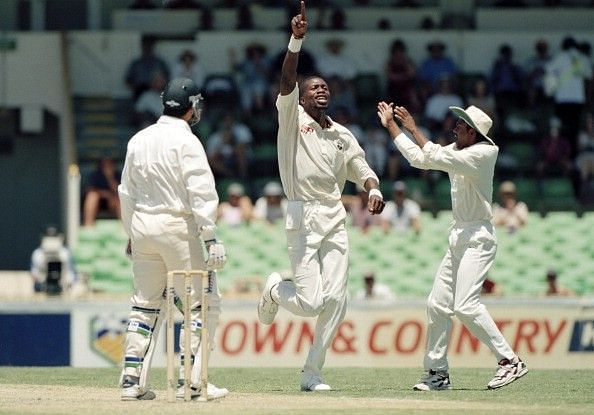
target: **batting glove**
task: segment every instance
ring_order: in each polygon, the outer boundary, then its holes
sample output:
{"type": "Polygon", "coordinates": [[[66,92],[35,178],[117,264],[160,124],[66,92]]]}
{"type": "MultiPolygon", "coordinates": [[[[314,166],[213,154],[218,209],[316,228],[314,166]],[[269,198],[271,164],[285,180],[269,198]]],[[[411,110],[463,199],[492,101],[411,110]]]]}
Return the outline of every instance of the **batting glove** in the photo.
{"type": "Polygon", "coordinates": [[[203,226],[201,230],[201,238],[205,245],[208,255],[206,262],[207,268],[210,270],[215,270],[222,269],[225,265],[227,260],[225,248],[222,242],[216,239],[215,228],[211,226],[203,226]]]}

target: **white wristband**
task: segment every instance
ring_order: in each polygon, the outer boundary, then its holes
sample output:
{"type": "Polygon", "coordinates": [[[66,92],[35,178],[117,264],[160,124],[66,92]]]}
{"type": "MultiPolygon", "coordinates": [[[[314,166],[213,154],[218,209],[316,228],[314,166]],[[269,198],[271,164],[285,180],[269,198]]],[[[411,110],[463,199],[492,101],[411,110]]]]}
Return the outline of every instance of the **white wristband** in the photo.
{"type": "Polygon", "coordinates": [[[292,35],[289,42],[288,46],[288,50],[293,53],[296,53],[300,51],[303,40],[303,38],[299,39],[296,38],[292,35]]]}
{"type": "Polygon", "coordinates": [[[376,188],[372,189],[368,192],[369,197],[370,196],[376,196],[383,200],[383,198],[382,194],[379,189],[374,189],[376,188]]]}

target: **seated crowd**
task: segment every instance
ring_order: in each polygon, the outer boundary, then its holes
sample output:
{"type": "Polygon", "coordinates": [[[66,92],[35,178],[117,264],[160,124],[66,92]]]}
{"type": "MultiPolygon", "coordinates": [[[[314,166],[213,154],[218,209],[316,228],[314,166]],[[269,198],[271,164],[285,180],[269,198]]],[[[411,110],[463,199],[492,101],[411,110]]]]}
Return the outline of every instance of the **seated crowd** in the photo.
{"type": "MultiPolygon", "coordinates": [[[[532,145],[537,158],[535,165],[528,168],[528,174],[538,178],[553,176],[568,177],[574,184],[575,194],[579,198],[582,183],[592,180],[592,95],[592,61],[589,44],[568,36],[561,43],[559,52],[551,55],[548,43],[542,38],[535,43],[533,55],[525,63],[515,62],[512,45],[503,44],[488,73],[461,73],[442,42],[437,40],[427,43],[427,57],[417,67],[408,56],[406,45],[402,39],[395,39],[386,58],[383,74],[377,73],[369,83],[362,82],[355,61],[344,53],[345,42],[336,36],[325,43],[326,51],[315,56],[305,50],[300,53],[299,73],[304,75],[319,74],[328,82],[332,97],[329,115],[352,130],[365,150],[371,166],[384,178],[394,181],[414,173],[399,156],[391,141],[377,124],[374,106],[379,99],[405,106],[425,129],[431,140],[444,144],[452,141],[451,127],[453,119],[447,107],[474,105],[482,109],[494,119],[496,141],[501,149],[499,174],[513,178],[514,167],[523,163],[511,149],[518,142],[532,145]],[[377,84],[382,79],[387,80],[385,85],[377,84]]],[[[191,50],[183,50],[175,67],[167,69],[165,61],[154,54],[154,40],[144,39],[143,54],[131,64],[126,79],[133,95],[137,127],[142,127],[155,121],[159,114],[159,96],[157,91],[172,76],[189,76],[203,89],[206,100],[205,119],[196,132],[206,144],[217,177],[251,180],[256,150],[262,144],[274,145],[276,136],[274,103],[278,92],[278,76],[284,50],[272,56],[264,45],[257,43],[248,44],[241,59],[234,48],[228,51],[229,76],[207,76],[199,57],[191,50]]]]}

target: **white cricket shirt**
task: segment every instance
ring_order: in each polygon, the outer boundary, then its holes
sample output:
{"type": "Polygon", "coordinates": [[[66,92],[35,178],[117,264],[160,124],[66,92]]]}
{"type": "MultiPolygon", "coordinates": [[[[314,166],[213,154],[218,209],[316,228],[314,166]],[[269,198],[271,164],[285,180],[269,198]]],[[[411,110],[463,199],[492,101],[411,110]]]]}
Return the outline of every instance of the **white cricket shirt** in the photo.
{"type": "Polygon", "coordinates": [[[192,132],[187,122],[175,117],[161,116],[157,122],[134,135],[128,144],[126,158],[120,185],[118,189],[120,198],[124,226],[129,236],[131,220],[134,211],[157,214],[166,213],[177,215],[192,215],[199,229],[203,226],[215,226],[218,199],[214,179],[202,144],[192,132]]]}
{"type": "Polygon", "coordinates": [[[480,142],[461,150],[457,149],[455,143],[445,146],[428,141],[422,149],[408,138],[405,134],[401,133],[394,140],[395,145],[412,166],[421,169],[434,169],[443,171],[448,173],[451,184],[452,213],[454,220],[458,223],[482,221],[490,221],[492,217],[492,199],[494,170],[499,148],[486,142],[480,142]]]}
{"type": "Polygon", "coordinates": [[[280,175],[284,190],[289,201],[325,200],[340,201],[346,179],[362,186],[368,178],[378,179],[365,160],[365,154],[356,139],[348,129],[332,120],[330,128],[324,129],[312,118],[304,110],[298,103],[298,90],[297,85],[289,95],[278,95],[276,103],[279,123],[278,138],[278,155],[280,175]]]}

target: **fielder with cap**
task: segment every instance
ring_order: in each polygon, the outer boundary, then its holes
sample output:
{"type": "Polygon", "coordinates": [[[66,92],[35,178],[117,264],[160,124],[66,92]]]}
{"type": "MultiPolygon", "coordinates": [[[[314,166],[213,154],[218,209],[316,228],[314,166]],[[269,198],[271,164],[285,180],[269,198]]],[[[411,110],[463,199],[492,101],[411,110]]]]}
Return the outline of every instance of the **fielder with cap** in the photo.
{"type": "MultiPolygon", "coordinates": [[[[168,271],[205,269],[214,270],[222,268],[226,262],[225,247],[216,239],[215,228],[216,211],[219,201],[213,176],[202,144],[192,132],[190,126],[198,122],[201,114],[199,89],[191,79],[177,78],[169,83],[162,94],[163,114],[157,122],[134,135],[129,142],[119,191],[123,225],[129,237],[128,251],[133,261],[134,292],[131,301],[132,306],[126,333],[124,364],[121,380],[121,400],[141,400],[154,399],[155,395],[148,387],[148,375],[159,329],[164,318],[161,312],[168,271]]],[[[187,353],[194,362],[191,375],[193,396],[197,396],[202,392],[193,385],[199,385],[200,365],[201,347],[199,334],[201,327],[200,310],[201,278],[195,277],[193,283],[192,302],[192,349],[190,353],[183,348],[186,328],[182,328],[179,341],[181,360],[187,353]]],[[[211,289],[208,314],[209,331],[213,339],[220,312],[220,300],[215,273],[210,273],[211,289]]],[[[208,396],[223,397],[228,393],[227,389],[208,384],[208,396]]],[[[183,293],[183,283],[180,278],[175,284],[176,293],[183,293]]],[[[176,394],[183,399],[183,385],[176,394]]]]}
{"type": "Polygon", "coordinates": [[[452,325],[451,318],[455,315],[469,329],[472,334],[489,347],[497,358],[498,367],[495,375],[487,386],[490,390],[504,386],[525,375],[529,370],[510,347],[480,299],[481,288],[495,257],[497,242],[492,222],[492,200],[494,169],[499,149],[488,135],[493,122],[483,111],[473,105],[465,109],[457,107],[449,107],[459,118],[453,130],[456,140],[453,144],[443,146],[429,141],[423,134],[406,108],[381,101],[378,105],[378,116],[393,138],[396,146],[412,166],[422,169],[437,169],[448,173],[451,183],[452,212],[454,221],[449,237],[449,245],[436,274],[433,287],[427,302],[428,327],[427,336],[427,348],[424,360],[425,374],[413,388],[421,391],[451,389],[447,354],[452,325]],[[412,134],[415,143],[403,133],[396,122],[394,116],[401,122],[403,127],[412,134]]]}
{"type": "Polygon", "coordinates": [[[288,201],[285,227],[293,280],[284,281],[276,271],[268,276],[258,307],[259,321],[264,324],[271,324],[280,306],[294,314],[304,317],[317,317],[314,337],[301,376],[301,391],[328,391],[332,388],[322,380],[321,373],[327,351],[346,312],[348,257],[348,239],[345,225],[346,212],[341,200],[341,194],[347,179],[364,187],[369,194],[368,210],[372,214],[380,214],[385,204],[382,197],[377,176],[370,168],[356,139],[348,129],[329,118],[326,114],[330,99],[328,85],[320,76],[310,77],[297,84],[297,67],[300,49],[307,30],[304,1],[301,1],[301,12],[291,20],[292,34],[283,63],[279,95],[276,102],[279,123],[278,136],[278,155],[281,180],[288,201]]]}

